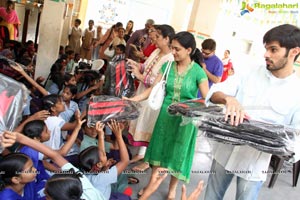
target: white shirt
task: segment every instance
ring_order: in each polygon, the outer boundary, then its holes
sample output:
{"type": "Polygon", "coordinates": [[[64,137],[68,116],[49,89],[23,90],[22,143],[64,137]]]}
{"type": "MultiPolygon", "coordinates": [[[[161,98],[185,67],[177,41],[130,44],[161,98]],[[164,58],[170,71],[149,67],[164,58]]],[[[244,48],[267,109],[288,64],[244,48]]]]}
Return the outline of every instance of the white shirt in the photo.
{"type": "Polygon", "coordinates": [[[50,132],[50,139],[43,143],[54,150],[58,150],[60,147],[62,142],[62,138],[61,129],[66,122],[60,117],[54,116],[49,116],[45,121],[45,123],[50,132]]]}
{"type": "MultiPolygon", "coordinates": [[[[220,91],[228,95],[235,96],[251,119],[264,121],[284,125],[295,128],[300,129],[300,93],[297,91],[300,84],[300,80],[295,73],[283,79],[275,78],[265,67],[261,67],[247,75],[238,79],[230,79],[222,83],[216,84],[211,88],[206,98],[206,103],[210,104],[209,100],[213,93],[220,91]]],[[[216,161],[223,166],[227,170],[232,172],[236,175],[250,181],[265,181],[267,176],[264,172],[268,170],[269,162],[272,154],[270,154],[259,151],[249,146],[234,146],[232,145],[219,143],[214,152],[216,161]]],[[[299,134],[294,145],[294,152],[296,153],[293,159],[294,162],[300,159],[300,139],[299,134]]]]}
{"type": "Polygon", "coordinates": [[[93,38],[96,39],[97,37],[97,30],[93,27],[91,31],[89,28],[87,28],[83,31],[82,36],[83,38],[85,36],[86,32],[94,32],[94,34],[93,38]]]}

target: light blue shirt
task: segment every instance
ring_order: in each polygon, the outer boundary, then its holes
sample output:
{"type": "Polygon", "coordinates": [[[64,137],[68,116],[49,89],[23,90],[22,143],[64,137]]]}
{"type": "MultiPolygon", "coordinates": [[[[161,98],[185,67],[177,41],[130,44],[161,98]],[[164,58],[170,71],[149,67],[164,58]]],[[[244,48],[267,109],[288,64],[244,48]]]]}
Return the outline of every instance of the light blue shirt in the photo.
{"type": "Polygon", "coordinates": [[[113,167],[108,170],[109,171],[101,172],[95,175],[91,174],[87,174],[86,176],[95,188],[99,190],[104,196],[107,199],[109,199],[111,194],[111,184],[116,183],[117,181],[118,175],[116,166],[113,166],[113,167]]]}
{"type": "MultiPolygon", "coordinates": [[[[81,197],[82,199],[89,200],[106,200],[106,199],[103,195],[103,194],[98,191],[91,183],[88,178],[84,175],[80,178],[81,184],[82,182],[83,193],[81,197]]],[[[72,168],[73,168],[75,172],[76,172],[80,171],[70,163],[66,163],[61,169],[64,171],[66,171],[72,168]]]]}
{"type": "Polygon", "coordinates": [[[77,103],[76,102],[71,100],[70,103],[69,108],[65,103],[65,111],[60,113],[59,116],[65,120],[67,122],[69,122],[71,118],[74,114],[79,108],[77,103]]]}

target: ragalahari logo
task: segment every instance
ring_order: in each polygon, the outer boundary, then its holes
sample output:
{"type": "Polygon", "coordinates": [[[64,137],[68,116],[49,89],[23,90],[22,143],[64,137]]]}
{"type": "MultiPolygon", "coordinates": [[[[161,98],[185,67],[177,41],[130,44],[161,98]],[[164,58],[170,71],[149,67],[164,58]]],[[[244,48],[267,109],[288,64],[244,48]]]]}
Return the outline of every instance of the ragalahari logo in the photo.
{"type": "Polygon", "coordinates": [[[240,11],[241,16],[242,16],[247,13],[253,12],[254,10],[255,9],[251,7],[247,2],[243,1],[242,4],[241,13],[240,11]]]}

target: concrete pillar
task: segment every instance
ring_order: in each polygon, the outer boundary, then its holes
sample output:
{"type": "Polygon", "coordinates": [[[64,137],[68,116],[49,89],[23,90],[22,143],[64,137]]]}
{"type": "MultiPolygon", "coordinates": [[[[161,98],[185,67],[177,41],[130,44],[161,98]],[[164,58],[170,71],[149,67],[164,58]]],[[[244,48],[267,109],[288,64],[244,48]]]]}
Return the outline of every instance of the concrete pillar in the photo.
{"type": "Polygon", "coordinates": [[[88,0],[84,0],[86,1],[81,1],[80,6],[78,18],[79,19],[81,20],[81,24],[80,26],[83,31],[84,29],[85,27],[86,29],[86,24],[89,24],[84,22],[87,22],[85,21],[88,5],[89,1],[88,3],[88,0]]]}
{"type": "Polygon", "coordinates": [[[175,0],[172,10],[172,15],[171,19],[170,24],[175,30],[176,32],[183,31],[187,30],[189,28],[187,28],[190,15],[190,5],[192,2],[192,0],[175,0]]]}
{"type": "Polygon", "coordinates": [[[66,46],[68,44],[68,40],[69,28],[71,27],[72,21],[72,17],[74,6],[75,0],[67,0],[66,3],[66,15],[64,17],[64,23],[62,32],[61,45],[66,46]]]}
{"type": "Polygon", "coordinates": [[[35,75],[36,77],[40,76],[47,77],[50,71],[52,65],[58,57],[61,38],[63,27],[64,20],[65,4],[64,2],[57,2],[49,0],[45,0],[43,9],[41,17],[39,35],[39,44],[37,56],[37,61],[35,75]]]}
{"type": "Polygon", "coordinates": [[[194,29],[200,31],[200,32],[208,35],[212,35],[214,31],[216,24],[219,11],[220,13],[222,1],[220,0],[209,0],[211,1],[203,0],[195,0],[195,1],[194,5],[198,6],[198,9],[195,9],[196,15],[194,15],[195,20],[194,25],[194,29]]]}
{"type": "Polygon", "coordinates": [[[197,45],[198,48],[201,49],[201,44],[204,39],[211,37],[214,32],[216,26],[218,14],[221,10],[222,0],[209,0],[211,1],[203,0],[194,0],[192,10],[190,16],[188,27],[188,30],[195,34],[197,45]]]}

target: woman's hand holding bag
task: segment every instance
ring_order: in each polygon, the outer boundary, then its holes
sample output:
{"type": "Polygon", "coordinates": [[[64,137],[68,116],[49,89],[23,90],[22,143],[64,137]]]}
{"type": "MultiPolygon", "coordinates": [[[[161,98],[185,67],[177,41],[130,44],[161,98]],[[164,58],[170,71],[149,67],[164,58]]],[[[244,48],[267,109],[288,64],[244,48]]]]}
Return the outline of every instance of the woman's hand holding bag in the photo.
{"type": "Polygon", "coordinates": [[[163,75],[161,80],[153,87],[150,94],[148,98],[148,104],[153,110],[157,110],[161,108],[165,95],[165,85],[167,81],[169,72],[171,67],[172,63],[173,62],[169,61],[163,75]],[[166,81],[165,79],[166,76],[166,81]]]}

